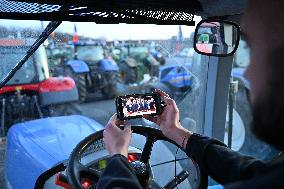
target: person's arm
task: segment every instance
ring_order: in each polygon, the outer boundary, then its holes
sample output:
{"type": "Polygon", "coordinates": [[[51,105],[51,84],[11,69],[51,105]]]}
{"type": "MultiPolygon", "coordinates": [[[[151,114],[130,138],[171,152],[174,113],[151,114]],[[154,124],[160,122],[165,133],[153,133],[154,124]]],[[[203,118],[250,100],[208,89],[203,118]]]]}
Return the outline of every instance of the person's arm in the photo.
{"type": "Polygon", "coordinates": [[[188,130],[182,127],[180,123],[179,112],[178,108],[174,100],[169,97],[169,95],[160,90],[156,90],[163,98],[165,102],[166,106],[163,111],[162,114],[157,117],[145,116],[144,117],[160,126],[161,130],[165,136],[174,141],[178,144],[181,148],[186,149],[187,155],[193,159],[213,178],[218,182],[222,184],[225,184],[233,181],[237,181],[244,178],[249,178],[261,172],[266,166],[263,162],[247,156],[242,155],[229,149],[226,145],[221,142],[217,140],[202,136],[199,136],[188,130]]]}
{"type": "Polygon", "coordinates": [[[236,181],[251,178],[256,175],[259,174],[267,167],[265,163],[261,161],[248,156],[243,155],[230,149],[223,143],[217,140],[196,134],[192,134],[189,138],[186,145],[186,151],[188,156],[190,157],[200,165],[204,167],[212,178],[221,184],[225,184],[236,181]]]}
{"type": "Polygon", "coordinates": [[[120,189],[133,188],[138,189],[142,189],[142,188],[137,178],[133,169],[129,163],[126,157],[120,154],[117,154],[112,156],[110,161],[109,162],[107,167],[102,174],[97,184],[97,189],[115,189],[113,188],[120,189]]]}
{"type": "Polygon", "coordinates": [[[110,159],[107,166],[100,177],[96,189],[116,189],[135,188],[139,189],[142,188],[134,171],[127,159],[128,155],[128,148],[131,138],[132,133],[131,126],[124,121],[118,120],[114,114],[107,124],[103,133],[104,136],[103,139],[107,150],[112,157],[110,159]],[[117,126],[124,125],[124,129],[122,130],[117,126]]]}

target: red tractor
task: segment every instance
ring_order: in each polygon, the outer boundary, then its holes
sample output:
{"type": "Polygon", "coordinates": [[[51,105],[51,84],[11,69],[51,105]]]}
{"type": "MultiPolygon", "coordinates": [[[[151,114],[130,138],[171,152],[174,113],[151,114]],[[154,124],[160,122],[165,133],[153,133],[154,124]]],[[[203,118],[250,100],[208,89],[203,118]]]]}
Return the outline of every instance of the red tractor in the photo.
{"type": "MultiPolygon", "coordinates": [[[[17,72],[8,83],[4,87],[0,89],[0,120],[1,136],[5,136],[9,128],[15,123],[30,120],[46,117],[74,114],[82,114],[77,103],[78,99],[78,92],[74,80],[68,77],[50,77],[45,49],[41,46],[17,72]]],[[[0,77],[1,81],[22,57],[23,58],[31,43],[30,39],[12,39],[6,38],[4,39],[0,39],[0,77]]]]}

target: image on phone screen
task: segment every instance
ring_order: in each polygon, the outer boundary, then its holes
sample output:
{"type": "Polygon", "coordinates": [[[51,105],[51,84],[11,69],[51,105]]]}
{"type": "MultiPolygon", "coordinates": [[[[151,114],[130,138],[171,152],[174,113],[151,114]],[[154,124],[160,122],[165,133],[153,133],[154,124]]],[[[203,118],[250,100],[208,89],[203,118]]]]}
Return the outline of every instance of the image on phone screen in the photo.
{"type": "Polygon", "coordinates": [[[127,118],[131,117],[135,117],[140,116],[147,114],[156,114],[157,112],[156,103],[155,105],[155,100],[152,95],[147,96],[147,95],[145,96],[134,96],[122,97],[121,99],[121,103],[122,107],[123,117],[127,118]]]}

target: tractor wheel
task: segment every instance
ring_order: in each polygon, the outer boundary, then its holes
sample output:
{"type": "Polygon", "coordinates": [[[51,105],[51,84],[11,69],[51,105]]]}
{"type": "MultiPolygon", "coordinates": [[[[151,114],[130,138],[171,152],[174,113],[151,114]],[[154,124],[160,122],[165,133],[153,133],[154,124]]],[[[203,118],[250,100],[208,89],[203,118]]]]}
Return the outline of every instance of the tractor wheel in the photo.
{"type": "Polygon", "coordinates": [[[122,95],[123,91],[123,86],[121,78],[119,73],[117,72],[110,72],[109,74],[108,72],[106,76],[105,74],[106,80],[107,78],[108,83],[106,87],[102,88],[102,93],[103,97],[107,99],[111,99],[119,95],[122,95]]]}
{"type": "Polygon", "coordinates": [[[129,66],[126,62],[123,62],[119,64],[119,69],[121,78],[123,83],[127,84],[131,83],[135,83],[137,80],[137,78],[136,69],[129,66]]]}
{"type": "Polygon", "coordinates": [[[75,82],[76,86],[78,90],[79,98],[80,102],[85,102],[87,97],[87,93],[86,78],[85,79],[86,74],[84,73],[77,74],[73,72],[73,71],[69,66],[66,70],[67,76],[71,77],[75,82]]]}
{"type": "Polygon", "coordinates": [[[53,105],[51,105],[47,108],[48,110],[48,116],[53,117],[59,116],[74,115],[81,115],[82,113],[81,107],[80,106],[78,102],[69,102],[69,103],[53,105]]]}
{"type": "MultiPolygon", "coordinates": [[[[252,132],[250,128],[250,124],[252,123],[252,115],[249,101],[247,93],[245,88],[239,85],[239,90],[237,94],[235,110],[234,108],[233,113],[233,122],[232,145],[232,149],[240,152],[247,155],[250,155],[257,158],[268,160],[272,158],[277,154],[275,149],[274,149],[269,145],[259,140],[252,132]]],[[[227,110],[226,123],[226,130],[224,140],[226,144],[228,140],[228,135],[227,130],[228,122],[229,118],[227,110]]]]}

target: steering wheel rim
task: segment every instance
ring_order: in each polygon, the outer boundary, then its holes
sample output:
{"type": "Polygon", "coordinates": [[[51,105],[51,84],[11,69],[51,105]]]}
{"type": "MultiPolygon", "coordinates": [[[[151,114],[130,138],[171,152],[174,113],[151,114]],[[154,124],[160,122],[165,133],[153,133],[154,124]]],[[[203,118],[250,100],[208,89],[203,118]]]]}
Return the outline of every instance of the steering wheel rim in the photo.
{"type": "MultiPolygon", "coordinates": [[[[83,151],[88,148],[90,144],[103,138],[103,133],[104,129],[91,134],[77,144],[77,145],[73,150],[70,155],[69,160],[66,171],[68,182],[72,189],[82,189],[80,178],[78,171],[88,172],[88,174],[98,178],[99,180],[100,173],[97,171],[86,167],[79,162],[79,158],[83,151]]],[[[152,127],[144,126],[131,126],[133,133],[142,135],[146,138],[146,142],[144,146],[140,160],[141,162],[146,163],[149,161],[152,150],[153,145],[156,141],[161,140],[169,142],[177,146],[181,150],[185,152],[186,151],[178,146],[178,144],[164,136],[161,130],[152,127]]],[[[208,187],[208,175],[200,165],[198,165],[192,160],[197,170],[198,178],[198,182],[197,189],[204,189],[208,187]]]]}

